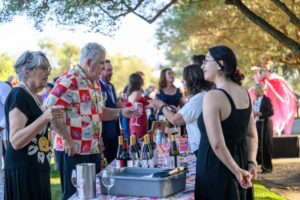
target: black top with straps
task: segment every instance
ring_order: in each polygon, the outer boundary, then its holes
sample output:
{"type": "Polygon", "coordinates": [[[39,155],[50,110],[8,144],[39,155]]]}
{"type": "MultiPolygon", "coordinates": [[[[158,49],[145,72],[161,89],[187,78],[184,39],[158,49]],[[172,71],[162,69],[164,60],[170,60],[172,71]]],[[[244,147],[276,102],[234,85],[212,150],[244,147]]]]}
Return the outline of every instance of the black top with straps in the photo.
{"type": "MultiPolygon", "coordinates": [[[[202,113],[198,119],[198,126],[202,135],[198,153],[196,174],[195,193],[195,199],[207,200],[205,199],[213,200],[226,199],[235,200],[254,199],[253,190],[251,189],[246,190],[241,188],[234,175],[218,158],[213,151],[210,145],[207,134],[203,118],[203,114],[202,113]]],[[[247,170],[248,167],[247,162],[247,150],[246,135],[252,108],[250,98],[249,99],[249,107],[245,109],[237,109],[231,96],[223,89],[217,89],[224,93],[228,99],[231,106],[231,112],[227,119],[221,121],[221,125],[226,145],[233,158],[240,167],[247,170]]]]}

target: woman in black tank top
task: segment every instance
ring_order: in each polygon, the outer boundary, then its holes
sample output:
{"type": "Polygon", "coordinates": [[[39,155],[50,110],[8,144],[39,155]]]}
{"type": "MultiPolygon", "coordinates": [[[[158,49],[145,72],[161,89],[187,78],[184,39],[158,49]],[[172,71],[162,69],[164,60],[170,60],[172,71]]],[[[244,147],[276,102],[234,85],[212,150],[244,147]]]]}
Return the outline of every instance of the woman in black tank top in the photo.
{"type": "Polygon", "coordinates": [[[225,46],[217,46],[210,49],[202,66],[204,73],[205,79],[214,82],[218,88],[207,93],[204,98],[203,111],[198,120],[198,126],[202,135],[197,158],[195,193],[195,199],[208,200],[213,200],[228,199],[232,200],[239,199],[254,199],[252,184],[252,179],[256,177],[256,167],[257,135],[251,110],[251,102],[246,90],[240,86],[243,76],[237,69],[237,63],[236,58],[232,50],[225,46]]]}

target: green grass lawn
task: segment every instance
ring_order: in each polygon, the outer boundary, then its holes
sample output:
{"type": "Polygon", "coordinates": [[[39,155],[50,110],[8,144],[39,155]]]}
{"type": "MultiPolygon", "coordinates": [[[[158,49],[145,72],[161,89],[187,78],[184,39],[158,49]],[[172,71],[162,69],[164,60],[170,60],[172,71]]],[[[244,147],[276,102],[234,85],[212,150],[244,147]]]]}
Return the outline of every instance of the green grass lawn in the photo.
{"type": "MultiPolygon", "coordinates": [[[[285,198],[273,192],[272,192],[261,184],[260,182],[256,181],[254,182],[255,200],[285,200],[285,198]]],[[[54,169],[54,165],[53,160],[52,158],[51,165],[51,185],[52,199],[55,200],[60,200],[61,198],[61,190],[60,183],[59,172],[58,171],[54,169]]]]}

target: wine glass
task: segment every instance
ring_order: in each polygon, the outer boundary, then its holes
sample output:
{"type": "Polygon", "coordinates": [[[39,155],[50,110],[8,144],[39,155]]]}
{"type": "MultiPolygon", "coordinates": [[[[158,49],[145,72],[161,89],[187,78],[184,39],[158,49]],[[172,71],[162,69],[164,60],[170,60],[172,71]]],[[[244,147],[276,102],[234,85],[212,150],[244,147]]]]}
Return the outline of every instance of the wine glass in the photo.
{"type": "Polygon", "coordinates": [[[84,179],[82,179],[79,181],[77,181],[77,176],[76,171],[77,170],[73,169],[71,175],[71,182],[76,189],[75,197],[76,196],[78,196],[78,189],[80,189],[84,184],[84,179]]]}
{"type": "Polygon", "coordinates": [[[131,124],[134,126],[140,126],[137,122],[138,118],[142,115],[143,109],[143,104],[138,102],[135,102],[133,105],[133,117],[135,118],[135,122],[131,124]]]}
{"type": "Polygon", "coordinates": [[[105,106],[107,98],[107,93],[105,91],[101,91],[100,93],[101,103],[103,107],[105,106]]]}
{"type": "Polygon", "coordinates": [[[102,181],[103,185],[107,188],[108,193],[106,194],[108,194],[108,198],[106,199],[110,199],[110,195],[109,193],[110,189],[114,184],[115,180],[115,176],[114,169],[111,167],[109,166],[105,168],[102,172],[102,181]]]}
{"type": "Polygon", "coordinates": [[[128,98],[126,93],[125,92],[121,92],[120,94],[120,98],[122,102],[126,102],[128,98]]]}

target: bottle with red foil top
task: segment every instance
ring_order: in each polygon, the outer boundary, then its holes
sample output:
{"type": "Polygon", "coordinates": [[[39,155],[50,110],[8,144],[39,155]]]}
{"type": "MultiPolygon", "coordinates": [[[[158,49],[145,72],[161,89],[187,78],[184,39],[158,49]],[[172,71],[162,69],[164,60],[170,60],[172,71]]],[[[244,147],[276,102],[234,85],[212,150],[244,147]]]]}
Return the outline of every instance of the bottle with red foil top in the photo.
{"type": "Polygon", "coordinates": [[[118,146],[116,158],[116,168],[118,169],[126,166],[125,165],[125,164],[121,158],[123,151],[123,136],[118,136],[118,146]]]}

